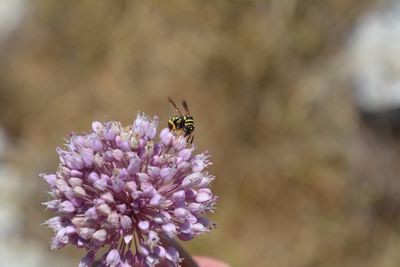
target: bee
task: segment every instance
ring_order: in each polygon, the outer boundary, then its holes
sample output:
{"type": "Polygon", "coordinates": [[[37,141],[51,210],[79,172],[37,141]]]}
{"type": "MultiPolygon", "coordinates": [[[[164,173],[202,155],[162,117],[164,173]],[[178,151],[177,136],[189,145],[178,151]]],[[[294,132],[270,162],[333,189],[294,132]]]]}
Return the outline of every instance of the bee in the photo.
{"type": "Polygon", "coordinates": [[[181,132],[184,136],[186,138],[187,142],[193,143],[194,137],[194,130],[195,130],[193,117],[190,114],[187,103],[184,99],[182,102],[182,105],[185,111],[185,114],[182,113],[172,99],[169,96],[168,100],[173,106],[179,115],[174,116],[169,119],[168,122],[168,126],[171,131],[177,132],[181,132]]]}

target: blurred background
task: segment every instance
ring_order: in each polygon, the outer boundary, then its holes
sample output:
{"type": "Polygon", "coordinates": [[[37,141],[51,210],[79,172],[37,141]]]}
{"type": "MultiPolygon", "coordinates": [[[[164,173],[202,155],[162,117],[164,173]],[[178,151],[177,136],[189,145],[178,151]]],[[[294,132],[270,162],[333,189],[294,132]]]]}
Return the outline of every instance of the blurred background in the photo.
{"type": "Polygon", "coordinates": [[[400,8],[400,1],[345,0],[195,1],[97,1],[0,0],[0,201],[0,266],[77,266],[84,252],[72,247],[50,253],[49,246],[52,232],[40,224],[52,215],[40,205],[47,200],[47,185],[38,177],[38,173],[54,171],[59,163],[55,149],[71,131],[88,131],[93,120],[118,120],[126,124],[132,123],[138,111],[159,115],[162,126],[175,111],[166,100],[169,95],[176,100],[187,99],[196,123],[196,144],[200,151],[209,150],[214,163],[210,171],[217,176],[213,189],[220,197],[217,211],[212,217],[218,224],[216,231],[183,244],[192,254],[216,257],[236,266],[311,267],[400,266],[400,8]]]}

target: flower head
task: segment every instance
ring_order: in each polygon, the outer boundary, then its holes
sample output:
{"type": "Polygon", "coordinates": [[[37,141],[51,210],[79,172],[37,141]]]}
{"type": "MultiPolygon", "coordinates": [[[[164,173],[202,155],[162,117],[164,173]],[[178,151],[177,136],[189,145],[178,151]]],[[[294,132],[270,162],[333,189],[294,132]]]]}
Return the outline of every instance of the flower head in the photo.
{"type": "Polygon", "coordinates": [[[217,198],[212,193],[208,185],[215,178],[204,171],[210,164],[207,153],[194,155],[194,148],[188,146],[184,138],[175,135],[166,128],[161,131],[159,143],[155,141],[158,121],[156,117],[152,120],[143,114],[139,114],[132,126],[124,127],[118,122],[92,122],[92,132],[80,135],[74,133],[70,135],[65,146],[56,150],[61,158],[57,173],[41,175],[50,186],[51,200],[45,203],[48,209],[58,212],[58,216],[49,219],[46,223],[55,233],[51,247],[57,249],[69,244],[85,248],[88,254],[81,260],[79,267],[91,266],[100,248],[107,247],[108,251],[102,258],[102,265],[107,266],[155,266],[161,262],[167,262],[173,266],[179,266],[181,259],[175,247],[165,247],[159,237],[164,236],[188,240],[210,230],[210,223],[203,215],[213,211],[217,198]]]}

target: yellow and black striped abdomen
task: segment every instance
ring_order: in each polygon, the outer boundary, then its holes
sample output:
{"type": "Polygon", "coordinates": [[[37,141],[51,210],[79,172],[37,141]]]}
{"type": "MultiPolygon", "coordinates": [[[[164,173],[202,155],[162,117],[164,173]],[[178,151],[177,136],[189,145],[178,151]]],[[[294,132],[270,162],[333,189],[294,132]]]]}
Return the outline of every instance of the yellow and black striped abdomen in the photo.
{"type": "Polygon", "coordinates": [[[192,116],[188,115],[183,115],[182,118],[184,123],[183,128],[184,131],[186,136],[189,135],[194,132],[195,127],[194,126],[194,120],[192,116]]]}
{"type": "Polygon", "coordinates": [[[182,117],[184,122],[184,126],[194,125],[194,121],[192,116],[185,115],[182,117]]]}

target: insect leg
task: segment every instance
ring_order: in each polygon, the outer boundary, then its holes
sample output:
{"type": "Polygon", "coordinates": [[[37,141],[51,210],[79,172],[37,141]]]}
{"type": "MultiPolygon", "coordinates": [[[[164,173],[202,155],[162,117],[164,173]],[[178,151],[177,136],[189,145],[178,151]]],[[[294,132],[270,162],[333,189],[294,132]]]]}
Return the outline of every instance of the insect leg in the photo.
{"type": "Polygon", "coordinates": [[[192,144],[194,139],[194,134],[191,134],[188,139],[188,142],[190,138],[191,139],[190,142],[190,144],[192,144]]]}

